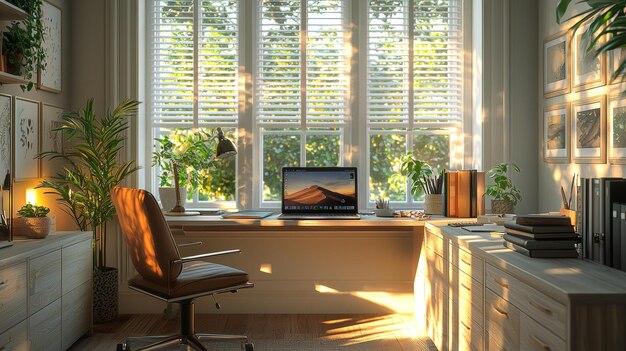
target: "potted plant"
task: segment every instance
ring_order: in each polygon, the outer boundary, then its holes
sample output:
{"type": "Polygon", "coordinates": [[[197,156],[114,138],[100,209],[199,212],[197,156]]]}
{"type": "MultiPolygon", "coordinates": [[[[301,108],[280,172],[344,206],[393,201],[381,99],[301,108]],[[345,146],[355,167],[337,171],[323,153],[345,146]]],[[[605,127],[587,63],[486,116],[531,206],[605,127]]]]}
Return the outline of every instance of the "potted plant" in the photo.
{"type": "Polygon", "coordinates": [[[44,29],[41,19],[41,14],[42,0],[12,0],[10,2],[24,10],[27,14],[26,19],[19,21],[12,21],[3,34],[2,53],[7,59],[7,71],[12,74],[22,76],[29,82],[25,85],[21,85],[22,90],[29,91],[33,88],[34,84],[31,80],[34,72],[38,69],[45,69],[45,61],[46,53],[43,45],[44,35],[44,29]]]}
{"type": "Polygon", "coordinates": [[[501,163],[489,170],[487,174],[489,178],[493,179],[493,183],[486,188],[485,194],[492,197],[491,206],[491,212],[498,214],[509,214],[514,213],[514,208],[522,199],[521,193],[517,187],[513,184],[511,179],[508,175],[509,170],[511,169],[519,173],[521,169],[515,164],[501,163]]]}
{"type": "MultiPolygon", "coordinates": [[[[159,195],[164,209],[173,212],[185,212],[184,206],[187,192],[193,192],[199,189],[210,189],[211,175],[216,169],[216,155],[225,152],[218,147],[216,152],[216,142],[226,140],[220,127],[214,130],[202,128],[198,129],[175,129],[168,134],[160,138],[154,138],[158,145],[153,154],[153,166],[158,166],[160,170],[159,181],[159,195]]],[[[231,152],[224,156],[232,156],[231,152]]]]}
{"type": "Polygon", "coordinates": [[[128,119],[136,114],[139,102],[132,100],[124,101],[112,111],[108,111],[102,118],[98,118],[93,109],[93,99],[90,99],[82,111],[76,112],[66,112],[60,115],[61,126],[54,130],[63,133],[65,140],[74,146],[57,151],[42,152],[38,157],[46,159],[62,159],[66,165],[63,171],[44,181],[37,187],[51,189],[47,193],[59,195],[57,199],[63,210],[71,216],[81,231],[92,230],[94,237],[94,302],[94,323],[104,322],[116,318],[118,302],[117,269],[107,266],[106,259],[107,222],[115,216],[115,210],[110,197],[110,190],[119,184],[138,169],[133,160],[120,162],[120,153],[125,140],[124,134],[128,128],[128,119]]]}
{"type": "Polygon", "coordinates": [[[411,189],[411,193],[414,198],[418,198],[423,192],[424,196],[424,212],[427,214],[443,214],[443,200],[442,196],[443,186],[443,171],[437,175],[429,165],[424,161],[415,158],[411,152],[409,152],[402,157],[401,173],[409,178],[411,189]]]}
{"type": "Polygon", "coordinates": [[[44,206],[39,206],[28,203],[16,212],[19,216],[18,223],[19,232],[28,238],[43,239],[50,233],[50,218],[46,216],[50,213],[50,209],[44,206]]]}

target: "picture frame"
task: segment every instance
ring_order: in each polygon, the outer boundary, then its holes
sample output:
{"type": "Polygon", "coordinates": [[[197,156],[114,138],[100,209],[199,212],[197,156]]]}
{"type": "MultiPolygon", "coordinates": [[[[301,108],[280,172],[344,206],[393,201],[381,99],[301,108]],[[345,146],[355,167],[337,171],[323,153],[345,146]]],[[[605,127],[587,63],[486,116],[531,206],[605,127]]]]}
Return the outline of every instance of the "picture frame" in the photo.
{"type": "Polygon", "coordinates": [[[13,188],[12,186],[13,170],[13,101],[12,96],[4,94],[0,94],[0,214],[4,214],[6,219],[6,223],[0,223],[0,248],[12,239],[12,200],[13,188]]]}
{"type": "Polygon", "coordinates": [[[571,131],[570,105],[567,103],[549,106],[544,109],[543,126],[543,147],[544,161],[547,163],[569,163],[570,159],[571,131]]]}
{"type": "Polygon", "coordinates": [[[608,144],[609,162],[612,164],[626,164],[626,96],[619,94],[617,94],[610,97],[608,105],[608,144]]]}
{"type": "Polygon", "coordinates": [[[45,69],[39,69],[37,76],[37,89],[55,93],[60,93],[62,89],[62,9],[47,1],[42,1],[42,14],[41,19],[44,30],[44,36],[43,47],[46,54],[45,61],[45,69]]]}
{"type": "Polygon", "coordinates": [[[607,144],[606,139],[606,95],[592,97],[583,99],[572,103],[571,111],[572,137],[572,157],[575,163],[606,163],[607,156],[606,149],[607,144]]]}
{"type": "MultiPolygon", "coordinates": [[[[572,66],[573,70],[572,77],[572,81],[573,91],[578,91],[587,90],[596,87],[603,86],[607,83],[606,71],[607,73],[606,54],[603,53],[596,57],[593,52],[586,52],[587,42],[588,38],[583,34],[589,30],[589,24],[578,28],[572,36],[572,66]]],[[[596,47],[602,44],[602,39],[596,43],[596,47]]]]}
{"type": "Polygon", "coordinates": [[[569,31],[563,31],[548,37],[544,40],[544,92],[544,97],[547,98],[565,94],[570,92],[571,70],[570,35],[569,31]]]}
{"type": "Polygon", "coordinates": [[[14,126],[14,145],[15,149],[14,158],[14,176],[15,180],[22,180],[39,178],[39,161],[36,157],[39,152],[39,115],[40,109],[37,101],[16,97],[14,99],[14,126]]]}
{"type": "MultiPolygon", "coordinates": [[[[41,103],[41,120],[40,124],[41,128],[40,139],[40,152],[56,151],[61,152],[64,146],[63,141],[63,136],[62,132],[53,130],[62,126],[59,115],[65,111],[60,107],[44,103],[41,103]]],[[[42,159],[40,162],[41,178],[48,178],[56,174],[58,170],[62,169],[63,163],[62,159],[42,159]]]]}

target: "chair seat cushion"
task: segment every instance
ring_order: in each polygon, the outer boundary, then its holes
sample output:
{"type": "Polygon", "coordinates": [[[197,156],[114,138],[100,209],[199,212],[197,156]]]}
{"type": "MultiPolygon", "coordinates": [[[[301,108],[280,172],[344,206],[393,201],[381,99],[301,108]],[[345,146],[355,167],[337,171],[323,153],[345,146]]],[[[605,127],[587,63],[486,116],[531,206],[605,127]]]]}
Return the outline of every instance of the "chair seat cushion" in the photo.
{"type": "Polygon", "coordinates": [[[183,264],[182,270],[179,276],[171,283],[169,287],[155,283],[145,279],[140,275],[135,276],[129,280],[129,285],[147,291],[164,298],[177,298],[192,295],[200,294],[242,285],[248,283],[248,273],[228,266],[202,261],[191,261],[183,264]]]}

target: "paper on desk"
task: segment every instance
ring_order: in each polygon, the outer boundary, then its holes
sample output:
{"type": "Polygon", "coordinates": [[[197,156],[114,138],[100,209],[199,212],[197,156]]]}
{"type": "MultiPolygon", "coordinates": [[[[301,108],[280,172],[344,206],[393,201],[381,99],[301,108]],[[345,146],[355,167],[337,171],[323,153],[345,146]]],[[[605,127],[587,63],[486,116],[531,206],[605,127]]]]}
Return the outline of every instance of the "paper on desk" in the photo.
{"type": "Polygon", "coordinates": [[[483,224],[485,225],[477,226],[467,226],[461,227],[464,229],[471,232],[492,232],[505,231],[504,226],[495,224],[483,224]]]}

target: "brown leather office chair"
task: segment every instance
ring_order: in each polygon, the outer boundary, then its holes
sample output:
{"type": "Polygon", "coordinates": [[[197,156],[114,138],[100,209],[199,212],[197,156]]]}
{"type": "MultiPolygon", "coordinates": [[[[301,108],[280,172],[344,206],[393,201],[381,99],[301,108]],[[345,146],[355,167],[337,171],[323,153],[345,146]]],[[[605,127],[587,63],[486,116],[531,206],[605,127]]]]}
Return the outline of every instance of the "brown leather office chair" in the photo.
{"type": "MultiPolygon", "coordinates": [[[[207,350],[199,340],[241,340],[244,351],[253,351],[253,346],[244,335],[196,334],[194,329],[194,307],[193,300],[198,297],[236,291],[255,286],[248,279],[248,273],[228,266],[203,261],[199,259],[240,252],[240,250],[230,250],[203,254],[181,258],[175,241],[156,200],[151,193],[144,190],[117,187],[111,190],[112,201],[116,209],[120,225],[134,266],[139,274],[128,281],[128,286],[132,289],[169,303],[179,303],[181,307],[181,319],[180,334],[162,337],[154,337],[128,338],[132,340],[140,339],[151,344],[135,350],[153,350],[179,344],[184,344],[201,351],[207,350]]],[[[128,350],[129,344],[120,344],[117,349],[128,350]]]]}

